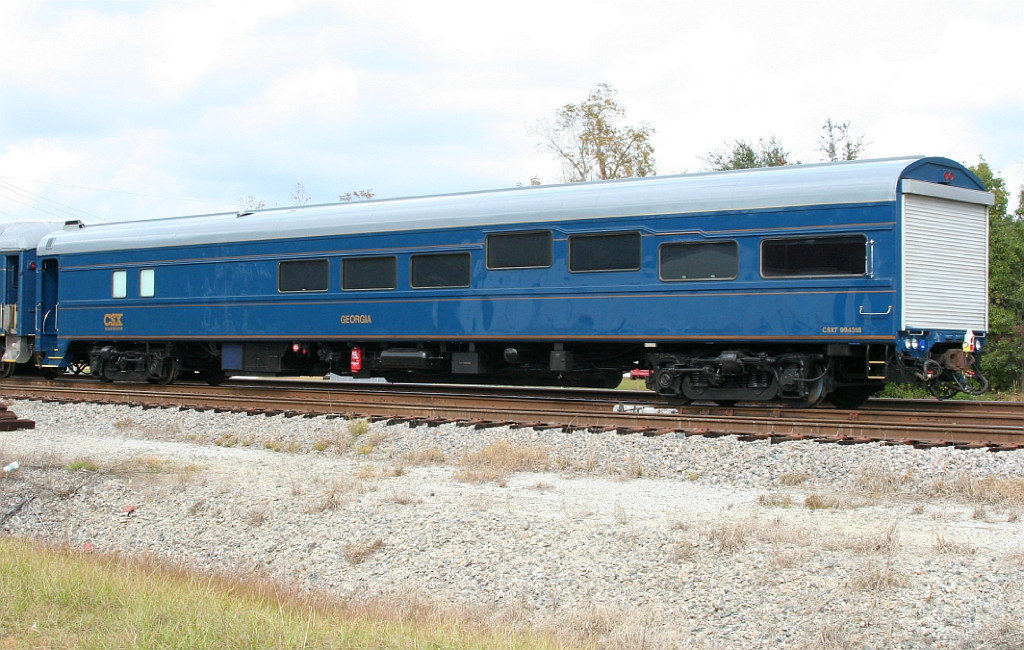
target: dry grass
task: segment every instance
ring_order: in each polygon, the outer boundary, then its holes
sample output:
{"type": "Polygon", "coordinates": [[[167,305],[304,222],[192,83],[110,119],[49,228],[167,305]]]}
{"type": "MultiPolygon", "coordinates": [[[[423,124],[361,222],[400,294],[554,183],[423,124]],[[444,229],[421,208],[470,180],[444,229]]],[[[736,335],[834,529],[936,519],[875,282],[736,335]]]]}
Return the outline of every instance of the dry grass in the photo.
{"type": "Polygon", "coordinates": [[[718,550],[729,553],[736,552],[748,544],[754,537],[758,525],[756,520],[748,518],[714,523],[702,533],[704,537],[715,545],[718,550]]]}
{"type": "Polygon", "coordinates": [[[517,472],[537,472],[549,469],[551,462],[549,452],[544,448],[526,445],[518,446],[505,441],[497,441],[465,456],[461,459],[462,469],[456,473],[456,480],[473,483],[494,482],[504,485],[510,474],[517,472]]]}
{"type": "Polygon", "coordinates": [[[408,505],[422,503],[423,499],[412,494],[409,490],[402,489],[394,491],[392,498],[393,502],[400,505],[408,505]]]}
{"type": "Polygon", "coordinates": [[[363,480],[356,478],[336,479],[330,481],[319,495],[312,502],[306,510],[312,514],[337,510],[356,497],[378,488],[374,485],[369,485],[363,480]]]}
{"type": "Polygon", "coordinates": [[[360,437],[355,446],[355,452],[361,455],[368,455],[374,451],[388,436],[382,432],[369,433],[364,437],[360,437]]]}
{"type": "Polygon", "coordinates": [[[966,473],[962,473],[954,477],[937,479],[928,486],[927,490],[931,495],[991,505],[1014,506],[1024,505],[1024,477],[1002,476],[978,478],[966,473]]]}
{"type": "Polygon", "coordinates": [[[807,481],[810,477],[806,472],[791,472],[779,476],[779,483],[784,486],[791,487],[801,485],[807,481]]]}
{"type": "Polygon", "coordinates": [[[427,448],[405,453],[401,456],[401,460],[412,466],[434,465],[443,464],[445,460],[444,452],[439,447],[434,446],[427,448]]]}
{"type": "Polygon", "coordinates": [[[353,565],[362,563],[384,546],[383,540],[379,537],[371,540],[355,541],[344,544],[342,548],[343,555],[348,562],[353,565]]]}
{"type": "Polygon", "coordinates": [[[758,503],[763,506],[770,507],[775,507],[788,508],[792,506],[792,499],[788,494],[772,493],[766,493],[758,496],[758,503]]]}
{"type": "Polygon", "coordinates": [[[845,501],[838,497],[819,495],[821,494],[811,494],[806,497],[804,501],[804,505],[808,510],[831,509],[839,509],[845,507],[845,501]]]}
{"type": "Polygon", "coordinates": [[[936,552],[947,555],[975,555],[977,552],[977,547],[968,543],[947,539],[939,533],[936,538],[935,547],[936,552]]]}
{"type": "Polygon", "coordinates": [[[864,553],[881,553],[889,555],[893,554],[900,550],[901,544],[898,535],[898,520],[893,520],[888,525],[877,531],[852,537],[838,542],[831,546],[836,550],[844,549],[864,553]]]}
{"type": "Polygon", "coordinates": [[[225,433],[216,437],[214,441],[214,445],[225,447],[233,447],[239,444],[239,437],[231,433],[225,433]]]}
{"type": "Polygon", "coordinates": [[[857,488],[869,494],[877,496],[890,496],[900,493],[907,487],[913,476],[912,470],[899,471],[877,465],[869,465],[862,468],[855,477],[855,484],[857,488]]]}
{"type": "Polygon", "coordinates": [[[889,555],[882,558],[871,558],[849,577],[847,585],[852,591],[869,591],[873,592],[893,590],[902,586],[906,583],[905,579],[893,566],[892,559],[889,555]]]}

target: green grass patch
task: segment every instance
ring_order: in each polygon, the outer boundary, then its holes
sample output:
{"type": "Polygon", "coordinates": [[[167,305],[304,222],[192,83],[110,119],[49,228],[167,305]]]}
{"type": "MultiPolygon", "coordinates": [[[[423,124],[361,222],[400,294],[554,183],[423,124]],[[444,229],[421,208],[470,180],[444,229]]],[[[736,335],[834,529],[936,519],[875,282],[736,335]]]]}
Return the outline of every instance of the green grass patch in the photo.
{"type": "Polygon", "coordinates": [[[78,648],[329,648],[371,650],[390,648],[557,648],[553,641],[477,626],[454,616],[439,616],[438,611],[394,613],[386,607],[350,605],[287,590],[269,581],[220,578],[118,556],[93,555],[12,538],[0,540],[0,639],[1,648],[73,647],[78,648]]]}

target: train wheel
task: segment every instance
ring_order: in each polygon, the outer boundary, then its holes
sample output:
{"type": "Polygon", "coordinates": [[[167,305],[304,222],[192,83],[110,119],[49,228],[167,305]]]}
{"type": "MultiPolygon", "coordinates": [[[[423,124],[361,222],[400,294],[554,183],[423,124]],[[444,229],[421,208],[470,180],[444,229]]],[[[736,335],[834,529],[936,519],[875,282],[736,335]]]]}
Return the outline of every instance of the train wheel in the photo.
{"type": "Polygon", "coordinates": [[[824,397],[825,373],[816,365],[812,372],[819,373],[816,379],[808,380],[807,392],[804,398],[790,401],[789,405],[793,408],[812,408],[818,405],[824,397]]]}
{"type": "Polygon", "coordinates": [[[159,377],[154,378],[150,378],[149,382],[161,385],[168,385],[174,382],[177,377],[179,370],[179,365],[177,359],[173,358],[168,358],[164,363],[159,377]]]}

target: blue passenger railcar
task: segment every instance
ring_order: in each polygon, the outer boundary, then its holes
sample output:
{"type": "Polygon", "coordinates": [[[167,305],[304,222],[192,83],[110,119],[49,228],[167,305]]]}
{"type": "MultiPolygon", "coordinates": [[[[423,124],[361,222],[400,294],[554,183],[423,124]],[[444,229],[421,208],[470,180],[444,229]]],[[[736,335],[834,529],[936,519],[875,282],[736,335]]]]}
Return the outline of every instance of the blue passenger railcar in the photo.
{"type": "Polygon", "coordinates": [[[36,299],[37,258],[36,250],[42,235],[60,228],[59,224],[43,222],[17,222],[0,225],[0,256],[4,262],[0,266],[0,336],[3,342],[3,354],[0,366],[0,377],[10,376],[19,364],[30,364],[33,359],[37,324],[36,299]]]}
{"type": "Polygon", "coordinates": [[[650,388],[678,400],[785,400],[798,405],[814,404],[828,394],[840,404],[858,404],[888,381],[923,381],[940,394],[985,388],[976,364],[987,327],[987,206],[993,200],[967,168],[944,158],[905,158],[650,178],[255,211],[98,226],[51,233],[40,243],[42,309],[60,314],[51,331],[43,330],[42,366],[55,370],[77,364],[102,377],[170,381],[186,371],[213,381],[230,374],[336,373],[415,381],[458,381],[610,386],[637,363],[651,369],[650,388]]]}

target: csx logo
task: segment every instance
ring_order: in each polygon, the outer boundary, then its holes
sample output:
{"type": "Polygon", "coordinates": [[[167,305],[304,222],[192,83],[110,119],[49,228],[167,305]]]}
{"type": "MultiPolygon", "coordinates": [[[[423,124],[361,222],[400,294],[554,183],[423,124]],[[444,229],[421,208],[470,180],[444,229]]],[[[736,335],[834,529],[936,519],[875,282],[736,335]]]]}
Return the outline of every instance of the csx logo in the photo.
{"type": "Polygon", "coordinates": [[[103,317],[103,321],[105,329],[119,329],[123,327],[122,318],[124,313],[106,313],[103,317]]]}

